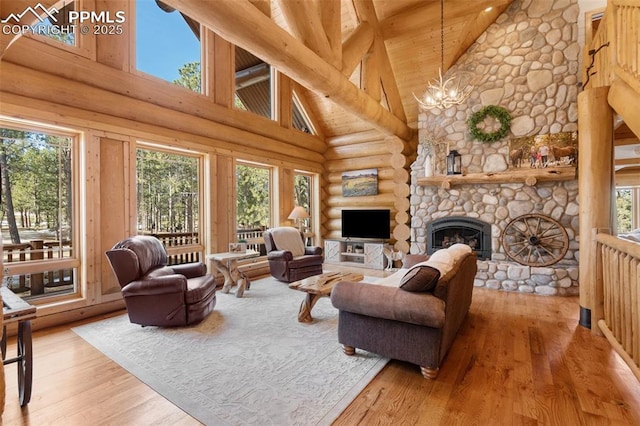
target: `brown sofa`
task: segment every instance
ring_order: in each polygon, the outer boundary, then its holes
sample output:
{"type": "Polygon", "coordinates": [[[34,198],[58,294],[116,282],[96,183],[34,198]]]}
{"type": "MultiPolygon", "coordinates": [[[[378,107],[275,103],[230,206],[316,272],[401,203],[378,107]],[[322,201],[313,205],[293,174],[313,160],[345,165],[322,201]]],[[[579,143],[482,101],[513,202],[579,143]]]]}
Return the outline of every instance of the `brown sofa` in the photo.
{"type": "Polygon", "coordinates": [[[315,246],[305,246],[302,234],[296,228],[290,227],[278,227],[271,229],[265,230],[263,235],[265,244],[270,271],[271,275],[278,280],[290,283],[296,281],[315,275],[322,274],[322,265],[323,261],[322,248],[315,246]]]}
{"type": "Polygon", "coordinates": [[[205,264],[201,262],[168,266],[166,252],[161,242],[153,236],[135,236],[121,241],[106,253],[112,268],[119,282],[131,322],[145,326],[149,325],[162,326],[177,326],[193,324],[201,321],[213,310],[216,302],[216,289],[214,277],[207,273],[205,264]]]}
{"type": "Polygon", "coordinates": [[[353,355],[358,348],[385,356],[419,365],[424,378],[434,379],[437,375],[441,364],[467,314],[471,303],[474,279],[477,271],[477,256],[469,250],[457,257],[450,270],[434,281],[435,288],[431,291],[411,292],[398,287],[400,280],[409,269],[401,269],[389,278],[390,283],[369,284],[364,282],[339,282],[331,292],[331,301],[339,311],[338,339],[347,355],[353,355]]]}

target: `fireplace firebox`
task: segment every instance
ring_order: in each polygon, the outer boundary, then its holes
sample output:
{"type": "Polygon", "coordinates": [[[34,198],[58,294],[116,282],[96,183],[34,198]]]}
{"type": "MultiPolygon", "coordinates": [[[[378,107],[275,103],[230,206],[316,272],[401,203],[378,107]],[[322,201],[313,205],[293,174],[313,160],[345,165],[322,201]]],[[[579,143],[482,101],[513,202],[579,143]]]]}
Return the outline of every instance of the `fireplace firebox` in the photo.
{"type": "Polygon", "coordinates": [[[427,254],[431,254],[439,249],[445,248],[457,243],[463,243],[469,245],[476,253],[479,259],[491,259],[491,225],[478,219],[463,217],[445,217],[433,221],[427,224],[427,254]]]}

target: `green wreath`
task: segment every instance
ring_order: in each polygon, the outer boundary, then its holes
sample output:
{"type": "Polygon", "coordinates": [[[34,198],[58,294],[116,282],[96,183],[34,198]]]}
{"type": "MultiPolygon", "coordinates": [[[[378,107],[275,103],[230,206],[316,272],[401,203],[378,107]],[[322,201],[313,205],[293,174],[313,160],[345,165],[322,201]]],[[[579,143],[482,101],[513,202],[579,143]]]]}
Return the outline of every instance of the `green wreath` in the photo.
{"type": "Polygon", "coordinates": [[[468,124],[471,135],[474,139],[483,142],[494,142],[506,136],[509,131],[512,118],[508,111],[505,108],[493,105],[488,105],[475,113],[468,119],[468,124]],[[487,116],[491,116],[500,122],[501,126],[499,130],[491,133],[487,133],[478,128],[478,124],[484,121],[487,116]]]}

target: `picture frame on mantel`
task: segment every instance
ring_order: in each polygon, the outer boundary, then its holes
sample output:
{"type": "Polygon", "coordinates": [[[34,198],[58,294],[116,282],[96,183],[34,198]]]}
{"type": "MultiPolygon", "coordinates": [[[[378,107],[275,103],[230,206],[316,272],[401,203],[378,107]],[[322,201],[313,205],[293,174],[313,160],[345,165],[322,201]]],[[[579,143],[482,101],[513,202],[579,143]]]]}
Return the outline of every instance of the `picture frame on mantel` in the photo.
{"type": "Polygon", "coordinates": [[[509,156],[508,161],[510,170],[516,170],[558,168],[573,168],[577,167],[578,139],[577,132],[559,132],[561,133],[537,135],[509,140],[509,156]]]}
{"type": "Polygon", "coordinates": [[[342,172],[342,195],[345,197],[350,197],[374,195],[378,195],[378,173],[377,169],[365,169],[361,170],[342,172]]]}

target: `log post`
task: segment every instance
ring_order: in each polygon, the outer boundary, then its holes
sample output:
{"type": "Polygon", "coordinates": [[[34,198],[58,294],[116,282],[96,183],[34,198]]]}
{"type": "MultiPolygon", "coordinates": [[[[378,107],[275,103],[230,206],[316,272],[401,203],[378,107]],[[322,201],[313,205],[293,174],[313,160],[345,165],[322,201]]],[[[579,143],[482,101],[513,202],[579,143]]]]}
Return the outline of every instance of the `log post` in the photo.
{"type": "MultiPolygon", "coordinates": [[[[591,246],[596,243],[591,237],[593,228],[612,228],[612,190],[614,186],[613,175],[613,112],[607,101],[609,87],[601,87],[586,90],[578,95],[579,153],[579,162],[580,226],[580,262],[579,266],[580,280],[580,325],[591,329],[591,311],[600,301],[595,300],[596,294],[595,288],[596,266],[595,251],[591,246]]],[[[593,327],[595,334],[598,327],[593,327]]]]}

